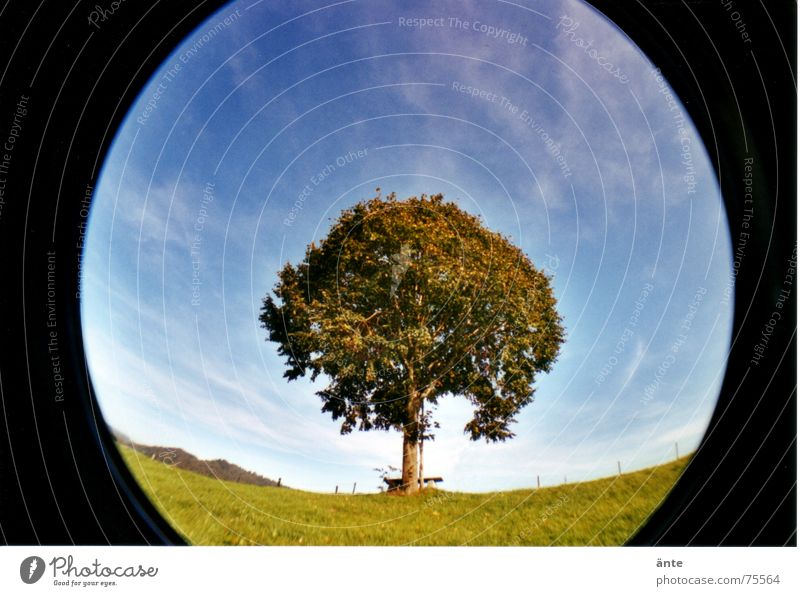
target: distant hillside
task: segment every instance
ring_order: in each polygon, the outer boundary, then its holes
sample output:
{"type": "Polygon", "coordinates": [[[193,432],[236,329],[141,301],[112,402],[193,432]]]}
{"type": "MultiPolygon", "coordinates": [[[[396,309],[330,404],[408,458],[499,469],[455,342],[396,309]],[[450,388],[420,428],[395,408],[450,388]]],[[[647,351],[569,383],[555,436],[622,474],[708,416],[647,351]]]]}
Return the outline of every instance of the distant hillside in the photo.
{"type": "Polygon", "coordinates": [[[223,459],[207,460],[202,460],[180,448],[144,445],[135,443],[122,433],[114,431],[114,435],[118,442],[131,448],[153,460],[159,461],[168,465],[217,479],[260,486],[270,486],[275,487],[279,486],[278,482],[246,470],[223,459]]]}

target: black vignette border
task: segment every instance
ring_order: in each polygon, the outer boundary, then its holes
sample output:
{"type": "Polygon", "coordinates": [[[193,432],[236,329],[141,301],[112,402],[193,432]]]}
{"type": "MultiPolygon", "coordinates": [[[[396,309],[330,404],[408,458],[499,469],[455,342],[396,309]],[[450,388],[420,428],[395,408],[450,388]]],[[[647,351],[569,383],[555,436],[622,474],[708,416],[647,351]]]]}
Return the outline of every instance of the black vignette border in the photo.
{"type": "Polygon", "coordinates": [[[87,213],[83,199],[90,195],[114,136],[141,89],[170,52],[196,27],[225,3],[219,1],[123,2],[114,10],[102,3],[45,1],[33,3],[13,0],[0,8],[0,46],[5,59],[0,81],[0,108],[4,130],[22,105],[25,112],[10,161],[0,225],[3,324],[2,328],[3,354],[0,372],[0,424],[5,434],[0,444],[0,536],[5,544],[183,544],[182,538],[156,511],[124,465],[98,409],[85,362],[81,332],[78,292],[79,254],[87,213]],[[58,357],[62,393],[55,395],[53,357],[58,357]],[[48,282],[54,284],[54,300],[48,300],[48,282]]]}
{"type": "Polygon", "coordinates": [[[769,336],[769,351],[754,361],[754,346],[758,345],[783,288],[796,252],[796,3],[786,1],[742,3],[734,0],[673,2],[618,2],[594,0],[590,3],[614,21],[648,56],[675,90],[698,128],[718,176],[727,215],[735,262],[734,321],[728,364],[715,411],[701,445],[687,470],[660,507],[628,544],[671,546],[696,545],[796,545],[796,294],[793,290],[782,308],[783,319],[769,336]],[[753,164],[753,203],[745,202],[744,163],[753,164]]]}
{"type": "MultiPolygon", "coordinates": [[[[26,111],[11,161],[0,219],[3,355],[0,364],[0,424],[6,435],[0,443],[0,536],[5,544],[182,544],[181,538],[147,500],[111,444],[110,432],[99,416],[83,354],[77,286],[82,197],[94,182],[119,125],[148,78],[183,38],[224,2],[127,1],[96,26],[87,21],[96,3],[11,0],[0,11],[0,46],[6,59],[0,86],[0,126],[5,130],[22,101],[26,111]],[[63,377],[63,402],[53,399],[49,313],[53,307],[58,326],[58,351],[63,377]],[[46,284],[51,257],[58,300],[48,305],[46,284]]],[[[786,261],[796,248],[796,86],[795,81],[796,5],[788,1],[761,3],[665,0],[657,2],[594,0],[589,2],[616,23],[656,64],[689,111],[719,174],[734,250],[746,216],[742,199],[741,163],[751,157],[758,168],[754,184],[755,216],[736,280],[733,343],[718,405],[701,448],[673,491],[629,545],[796,545],[796,304],[794,291],[787,309],[793,315],[774,330],[768,354],[755,366],[748,364],[786,273],[786,261]],[[731,12],[737,9],[751,41],[744,41],[731,12]]]]}

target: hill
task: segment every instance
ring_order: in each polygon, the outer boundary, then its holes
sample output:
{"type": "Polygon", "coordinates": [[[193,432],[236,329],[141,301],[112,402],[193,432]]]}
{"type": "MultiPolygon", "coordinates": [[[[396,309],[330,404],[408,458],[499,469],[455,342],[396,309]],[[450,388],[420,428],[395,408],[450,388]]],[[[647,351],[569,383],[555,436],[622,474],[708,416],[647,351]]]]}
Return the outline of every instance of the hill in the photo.
{"type": "Polygon", "coordinates": [[[488,494],[461,493],[429,489],[420,495],[400,497],[383,494],[319,494],[284,488],[262,487],[216,480],[156,461],[121,445],[120,451],[140,485],[161,513],[190,543],[208,545],[462,545],[491,546],[514,545],[622,545],[631,537],[663,500],[688,462],[688,457],[663,465],[604,479],[545,488],[507,491],[488,494]]]}
{"type": "Polygon", "coordinates": [[[203,460],[179,448],[144,445],[133,442],[127,436],[115,432],[118,443],[126,446],[148,457],[152,460],[215,479],[259,486],[268,486],[279,487],[280,485],[275,481],[244,469],[223,459],[203,460]]]}

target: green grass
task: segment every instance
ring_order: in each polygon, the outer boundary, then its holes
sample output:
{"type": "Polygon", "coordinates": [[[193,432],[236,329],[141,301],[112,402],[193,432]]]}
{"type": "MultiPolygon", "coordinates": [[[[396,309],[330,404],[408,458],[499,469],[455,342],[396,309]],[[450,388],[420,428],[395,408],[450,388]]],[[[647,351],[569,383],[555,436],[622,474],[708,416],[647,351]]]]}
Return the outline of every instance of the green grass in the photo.
{"type": "Polygon", "coordinates": [[[688,457],[664,465],[614,477],[553,487],[481,494],[461,493],[430,489],[417,496],[403,497],[384,494],[344,495],[320,494],[285,488],[260,487],[216,480],[160,463],[120,445],[120,450],[128,466],[148,496],[162,514],[190,543],[206,545],[452,545],[620,545],[636,532],[667,494],[688,462],[688,457]]]}

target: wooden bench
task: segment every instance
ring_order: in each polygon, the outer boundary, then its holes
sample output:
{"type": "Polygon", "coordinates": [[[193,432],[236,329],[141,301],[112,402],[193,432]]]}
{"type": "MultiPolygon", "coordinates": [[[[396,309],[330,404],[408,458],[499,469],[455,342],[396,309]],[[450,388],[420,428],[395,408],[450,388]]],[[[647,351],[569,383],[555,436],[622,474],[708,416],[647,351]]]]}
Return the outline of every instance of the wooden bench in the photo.
{"type": "MultiPolygon", "coordinates": [[[[386,477],[382,480],[388,485],[387,492],[391,492],[401,490],[403,486],[402,478],[390,478],[386,477]]],[[[443,477],[425,477],[423,482],[424,486],[430,486],[430,482],[431,483],[437,484],[443,481],[443,477]]]]}

